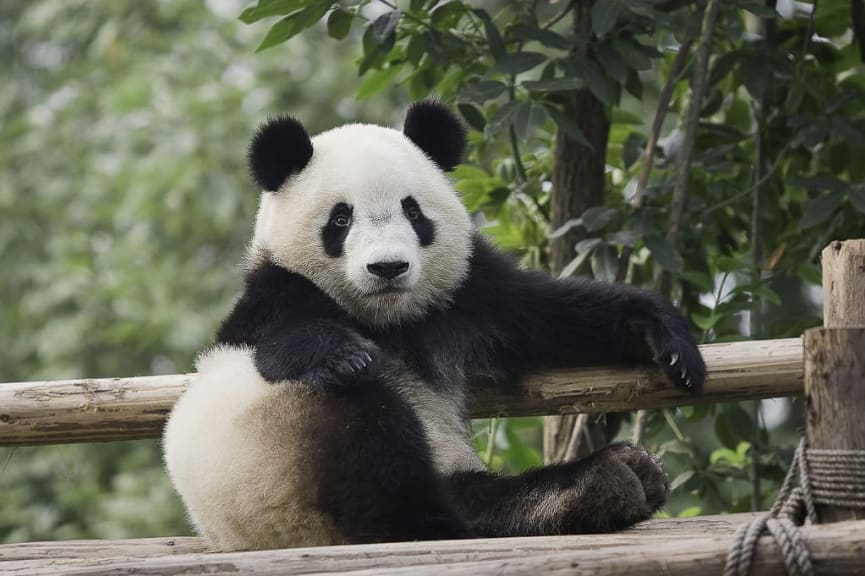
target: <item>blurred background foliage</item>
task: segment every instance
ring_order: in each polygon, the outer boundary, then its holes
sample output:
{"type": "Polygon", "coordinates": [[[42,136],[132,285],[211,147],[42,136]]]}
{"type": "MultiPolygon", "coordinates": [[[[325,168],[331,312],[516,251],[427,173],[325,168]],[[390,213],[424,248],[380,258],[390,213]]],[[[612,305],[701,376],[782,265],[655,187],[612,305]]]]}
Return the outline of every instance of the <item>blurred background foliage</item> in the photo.
{"type": "MultiPolygon", "coordinates": [[[[407,102],[433,94],[459,109],[470,128],[470,157],[454,174],[456,186],[488,235],[531,267],[549,267],[549,245],[564,239],[571,253],[562,274],[581,273],[657,288],[666,272],[671,296],[681,305],[704,342],[797,335],[819,320],[819,250],[832,238],[865,237],[865,80],[848,0],[809,2],[721,2],[680,232],[669,237],[674,171],[686,132],[684,113],[692,99],[693,54],[674,77],[672,98],[646,185],[637,183],[658,102],[681,47],[698,39],[704,3],[675,1],[484,2],[279,0],[137,1],[38,1],[0,4],[0,73],[0,150],[0,381],[141,375],[190,371],[195,353],[208,343],[240,287],[239,263],[250,232],[257,197],[244,166],[245,146],[256,124],[270,114],[288,111],[314,133],[345,121],[363,120],[399,126],[407,102]],[[593,151],[604,150],[603,195],[596,204],[558,226],[550,226],[557,139],[564,137],[593,151]],[[568,98],[579,91],[599,101],[610,122],[601,145],[568,112],[568,98]],[[590,28],[575,35],[571,18],[586,5],[590,28]],[[754,254],[754,218],[763,249],[754,254]],[[755,193],[762,198],[762,211],[754,212],[755,193]]],[[[190,533],[182,509],[162,469],[156,440],[0,450],[0,541],[93,537],[127,537],[190,533]]],[[[780,400],[646,413],[643,442],[665,456],[673,478],[672,514],[714,513],[767,506],[790,457],[802,408],[780,400]]],[[[477,449],[492,466],[512,473],[543,462],[541,418],[475,422],[477,449]]],[[[634,434],[627,418],[619,436],[634,434]]]]}

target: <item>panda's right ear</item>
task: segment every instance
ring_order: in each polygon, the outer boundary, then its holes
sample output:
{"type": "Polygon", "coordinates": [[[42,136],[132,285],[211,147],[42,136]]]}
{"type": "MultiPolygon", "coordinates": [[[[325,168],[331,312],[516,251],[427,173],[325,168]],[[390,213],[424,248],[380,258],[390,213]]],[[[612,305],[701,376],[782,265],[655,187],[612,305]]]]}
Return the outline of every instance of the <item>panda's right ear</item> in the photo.
{"type": "Polygon", "coordinates": [[[259,127],[250,144],[248,152],[248,158],[250,174],[260,188],[269,192],[276,192],[289,176],[300,171],[307,165],[313,154],[313,147],[310,139],[302,124],[292,117],[281,116],[268,119],[259,127]]]}

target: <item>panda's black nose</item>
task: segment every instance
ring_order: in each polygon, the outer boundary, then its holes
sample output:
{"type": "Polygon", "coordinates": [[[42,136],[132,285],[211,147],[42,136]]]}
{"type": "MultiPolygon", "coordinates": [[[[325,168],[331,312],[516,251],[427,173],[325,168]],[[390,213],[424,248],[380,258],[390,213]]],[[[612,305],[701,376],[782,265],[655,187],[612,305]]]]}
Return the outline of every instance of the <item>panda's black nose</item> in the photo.
{"type": "Polygon", "coordinates": [[[390,261],[388,262],[380,262],[372,263],[367,265],[367,270],[371,273],[375,275],[389,280],[393,279],[407,271],[410,263],[402,261],[390,261]]]}

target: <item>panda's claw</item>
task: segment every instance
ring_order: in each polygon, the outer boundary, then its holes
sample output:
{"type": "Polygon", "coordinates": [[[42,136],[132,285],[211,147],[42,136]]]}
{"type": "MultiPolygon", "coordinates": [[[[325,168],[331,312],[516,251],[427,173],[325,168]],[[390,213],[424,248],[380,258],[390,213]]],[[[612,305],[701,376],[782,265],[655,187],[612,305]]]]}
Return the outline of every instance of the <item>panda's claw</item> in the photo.
{"type": "Polygon", "coordinates": [[[679,358],[679,354],[677,352],[673,352],[671,356],[670,362],[670,366],[674,365],[678,362],[679,358]]]}

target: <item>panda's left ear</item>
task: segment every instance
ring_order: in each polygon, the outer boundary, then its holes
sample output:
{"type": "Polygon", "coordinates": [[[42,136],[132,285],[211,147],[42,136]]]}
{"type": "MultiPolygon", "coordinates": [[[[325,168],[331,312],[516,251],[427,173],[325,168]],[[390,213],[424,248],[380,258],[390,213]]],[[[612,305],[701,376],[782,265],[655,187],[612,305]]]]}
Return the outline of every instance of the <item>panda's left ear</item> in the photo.
{"type": "Polygon", "coordinates": [[[408,110],[403,133],[410,139],[422,150],[444,171],[450,171],[463,160],[466,147],[466,130],[463,124],[452,111],[445,106],[435,101],[426,101],[413,104],[408,110]]]}
{"type": "Polygon", "coordinates": [[[260,188],[269,192],[276,192],[290,175],[301,171],[307,164],[313,155],[313,148],[310,138],[301,123],[292,117],[282,116],[269,119],[258,128],[249,146],[248,157],[250,174],[260,188]]]}

